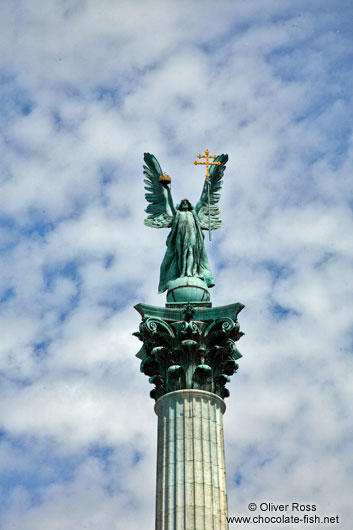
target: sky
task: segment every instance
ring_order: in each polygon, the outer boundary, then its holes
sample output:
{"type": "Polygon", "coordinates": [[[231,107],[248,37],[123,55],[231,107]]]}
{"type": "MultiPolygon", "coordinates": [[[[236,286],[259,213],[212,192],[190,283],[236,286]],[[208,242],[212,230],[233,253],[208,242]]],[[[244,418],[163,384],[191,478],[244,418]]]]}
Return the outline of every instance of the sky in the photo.
{"type": "MultiPolygon", "coordinates": [[[[220,204],[223,225],[205,244],[216,285],[211,292],[213,306],[240,302],[246,305],[239,317],[242,331],[240,369],[228,386],[231,393],[224,418],[229,515],[248,515],[248,502],[316,504],[318,515],[340,515],[340,530],[350,530],[353,517],[352,384],[353,336],[352,309],[353,221],[352,136],[353,70],[353,5],[350,1],[316,0],[177,0],[99,0],[2,0],[0,7],[0,427],[0,530],[129,530],[154,529],[156,445],[157,425],[148,380],[140,371],[136,355],[141,343],[131,334],[138,330],[139,315],[132,307],[140,302],[163,306],[166,296],[156,294],[168,230],[144,227],[143,152],[153,153],[171,178],[175,203],[186,195],[195,205],[203,186],[203,170],[192,163],[205,149],[229,155],[220,204]]],[[[307,525],[279,525],[275,528],[301,528],[307,525]]]]}

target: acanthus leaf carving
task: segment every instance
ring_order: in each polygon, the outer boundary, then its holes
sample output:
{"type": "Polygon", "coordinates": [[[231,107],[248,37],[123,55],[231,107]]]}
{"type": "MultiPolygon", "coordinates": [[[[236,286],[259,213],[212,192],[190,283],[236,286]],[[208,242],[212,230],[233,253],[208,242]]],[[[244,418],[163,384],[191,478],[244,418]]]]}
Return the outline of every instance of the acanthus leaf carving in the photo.
{"type": "Polygon", "coordinates": [[[185,388],[196,388],[216,393],[223,398],[228,397],[229,391],[224,387],[230,380],[230,376],[237,372],[238,368],[236,360],[242,357],[235,343],[244,334],[240,331],[236,316],[220,316],[219,308],[208,310],[207,319],[203,320],[193,320],[195,313],[195,308],[190,304],[185,304],[182,314],[185,320],[167,321],[160,317],[143,318],[140,324],[139,331],[133,334],[144,344],[137,355],[141,360],[141,371],[150,377],[149,381],[156,386],[150,394],[153,399],[157,399],[166,393],[185,388]],[[212,310],[217,318],[212,319],[212,310]]]}

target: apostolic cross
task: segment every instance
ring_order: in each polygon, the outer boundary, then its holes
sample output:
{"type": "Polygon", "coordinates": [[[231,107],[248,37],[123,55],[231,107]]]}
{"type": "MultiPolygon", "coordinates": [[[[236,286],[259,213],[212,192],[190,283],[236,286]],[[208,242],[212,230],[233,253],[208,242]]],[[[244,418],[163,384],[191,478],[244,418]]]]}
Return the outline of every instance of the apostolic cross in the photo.
{"type": "Polygon", "coordinates": [[[198,159],[204,158],[207,160],[203,162],[201,161],[195,161],[194,164],[197,165],[206,165],[206,179],[208,186],[208,206],[209,228],[209,241],[211,241],[211,229],[210,222],[211,224],[210,205],[210,184],[209,179],[210,175],[209,172],[209,166],[212,165],[219,165],[222,163],[220,162],[210,162],[209,159],[213,159],[217,158],[216,155],[209,155],[209,150],[207,149],[204,151],[205,155],[198,154],[198,159]]]}
{"type": "Polygon", "coordinates": [[[207,160],[205,162],[195,161],[194,164],[197,165],[206,165],[206,179],[208,180],[210,175],[209,172],[209,166],[212,165],[221,165],[221,162],[210,162],[209,159],[214,159],[218,157],[215,155],[209,155],[209,150],[207,149],[203,152],[205,152],[205,155],[200,155],[202,154],[197,155],[199,159],[204,158],[207,160]]]}

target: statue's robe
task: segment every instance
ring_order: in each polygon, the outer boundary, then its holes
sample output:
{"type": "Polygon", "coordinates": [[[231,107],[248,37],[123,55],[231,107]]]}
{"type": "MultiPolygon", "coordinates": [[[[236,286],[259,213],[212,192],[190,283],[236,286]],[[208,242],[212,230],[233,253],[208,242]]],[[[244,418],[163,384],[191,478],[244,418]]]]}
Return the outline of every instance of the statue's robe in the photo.
{"type": "Polygon", "coordinates": [[[192,254],[192,276],[202,279],[208,287],[214,286],[214,280],[209,265],[204,243],[204,237],[197,214],[194,210],[183,211],[177,210],[174,217],[172,227],[166,242],[167,248],[160,270],[160,279],[158,292],[161,293],[168,289],[168,283],[181,277],[186,268],[185,257],[185,250],[188,255],[192,254]]]}

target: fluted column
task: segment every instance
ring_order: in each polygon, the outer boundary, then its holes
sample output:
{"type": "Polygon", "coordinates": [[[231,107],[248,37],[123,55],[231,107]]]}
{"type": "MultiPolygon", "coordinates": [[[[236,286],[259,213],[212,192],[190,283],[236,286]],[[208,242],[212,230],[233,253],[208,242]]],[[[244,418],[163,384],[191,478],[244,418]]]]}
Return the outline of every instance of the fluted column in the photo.
{"type": "Polygon", "coordinates": [[[155,411],[158,417],[157,481],[156,502],[156,530],[228,530],[227,515],[227,504],[224,451],[223,416],[226,407],[223,399],[213,393],[201,390],[187,389],[172,392],[160,397],[155,404],[155,411]]]}

